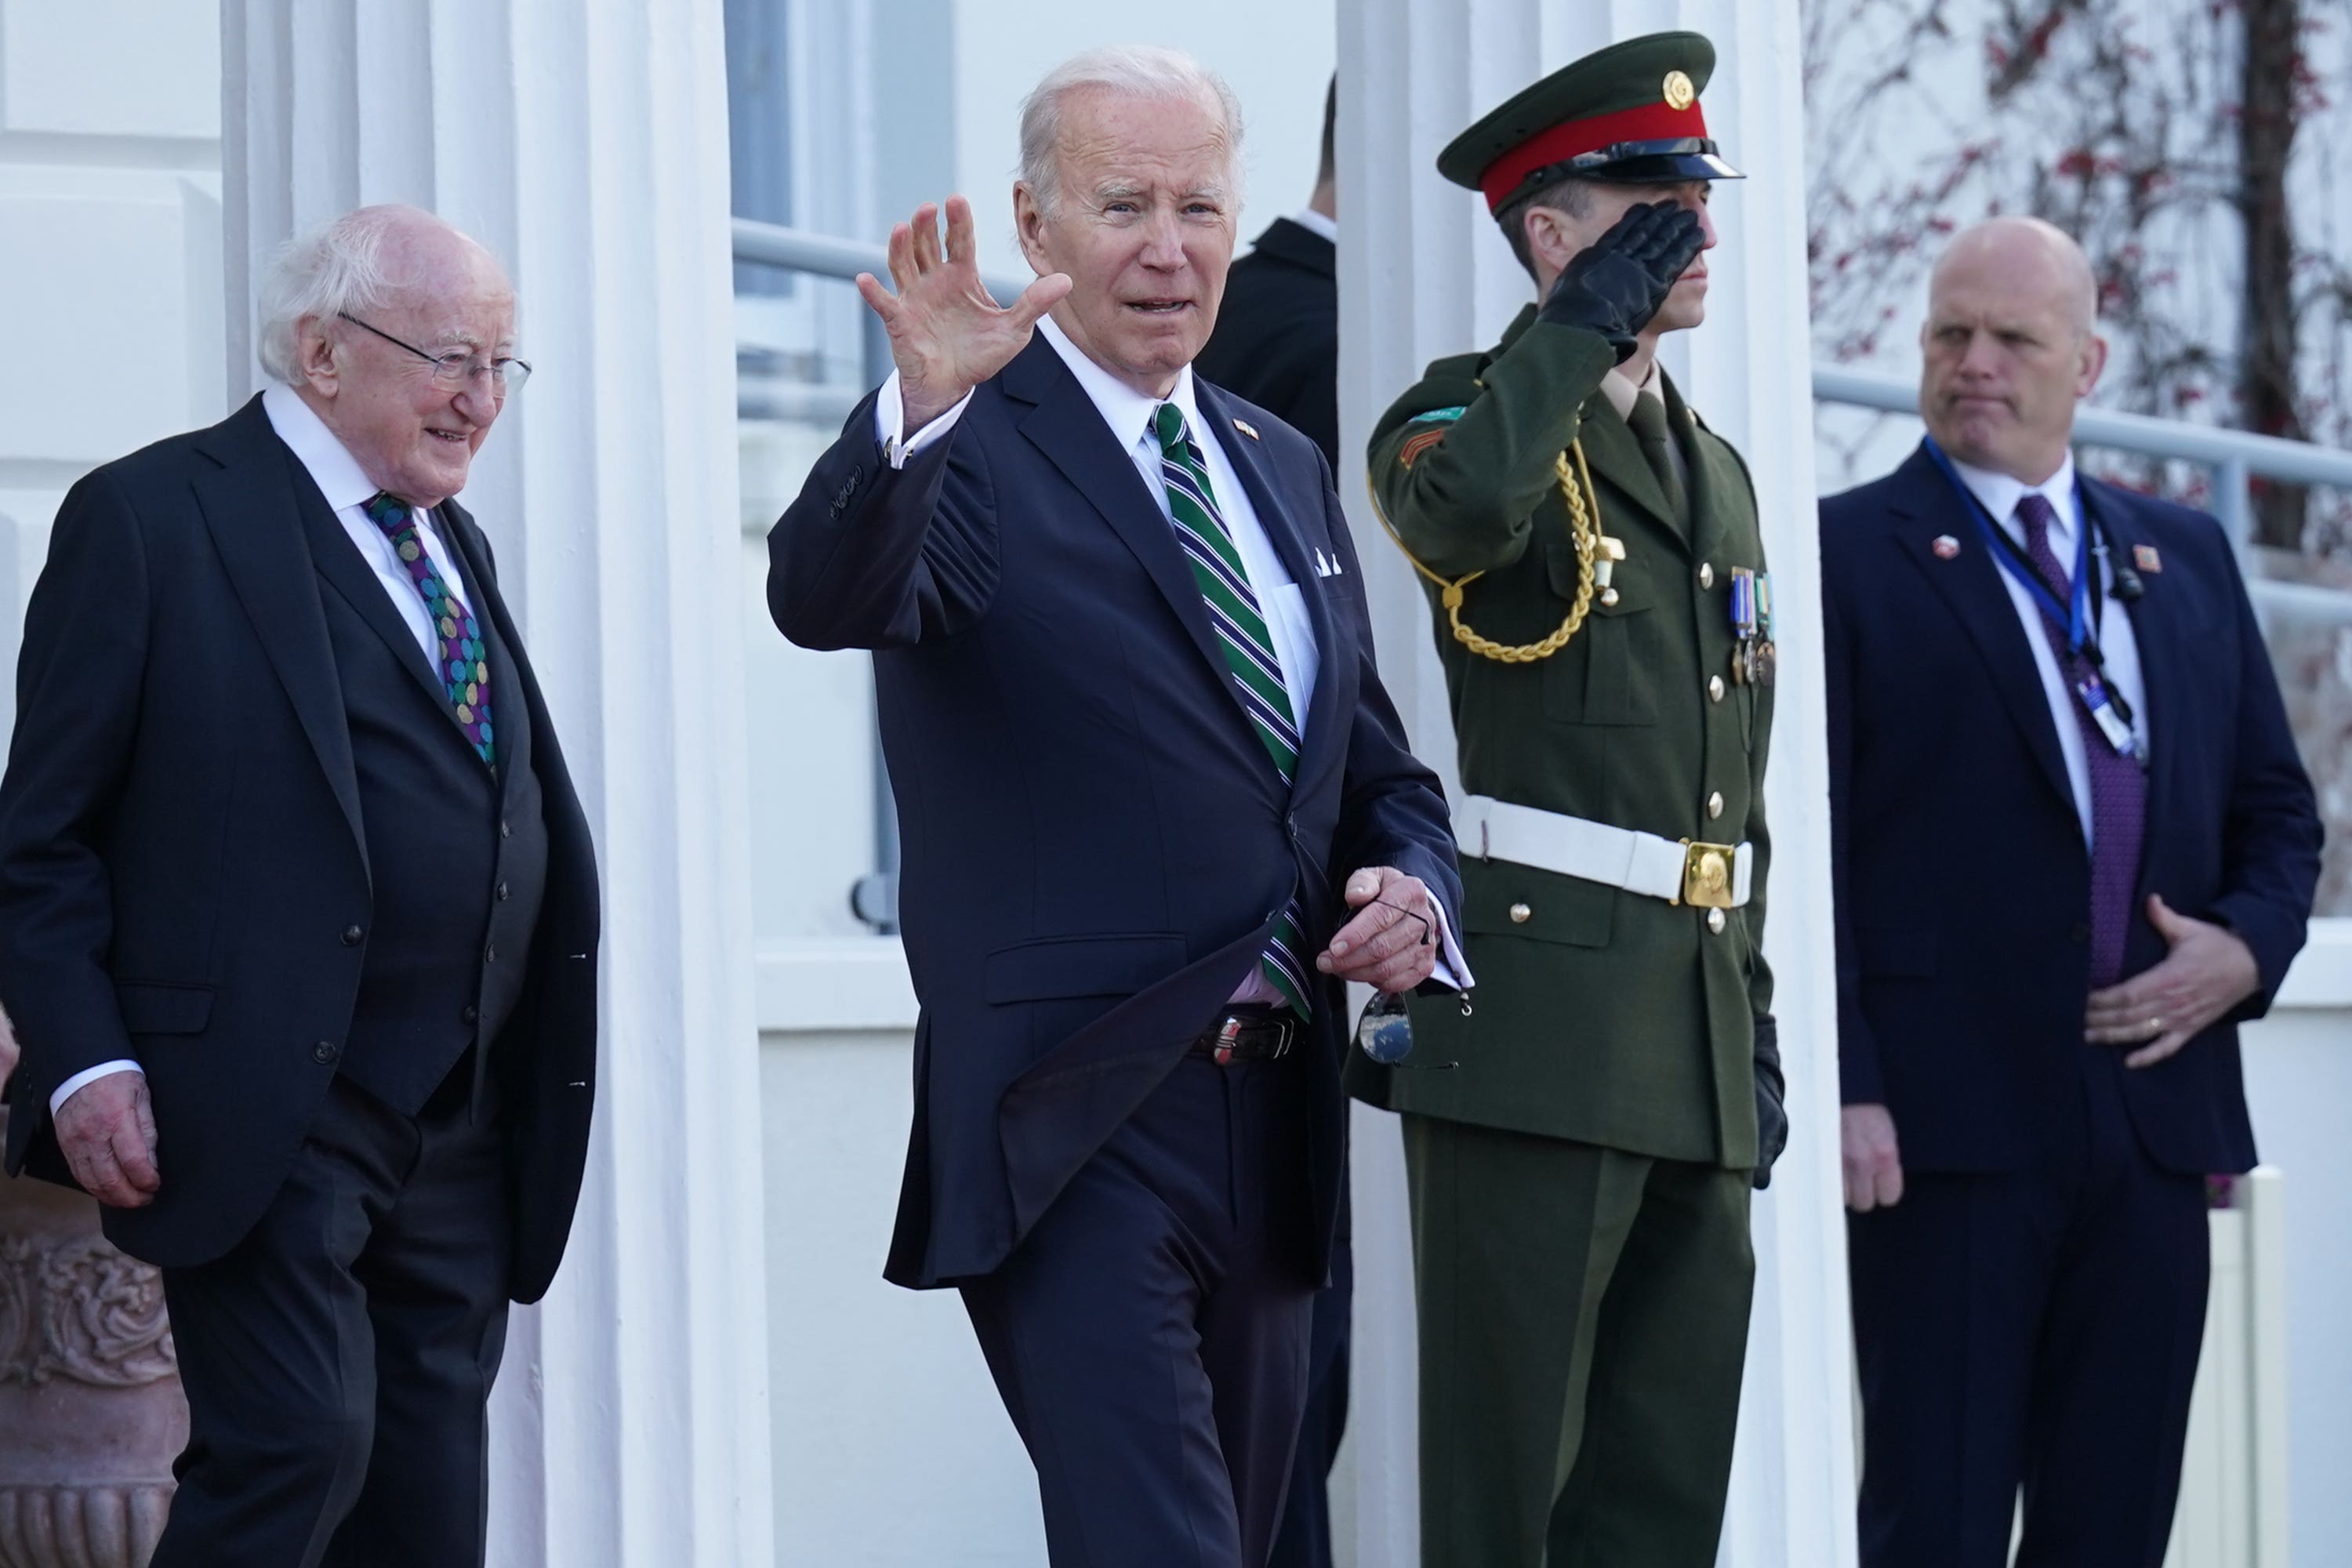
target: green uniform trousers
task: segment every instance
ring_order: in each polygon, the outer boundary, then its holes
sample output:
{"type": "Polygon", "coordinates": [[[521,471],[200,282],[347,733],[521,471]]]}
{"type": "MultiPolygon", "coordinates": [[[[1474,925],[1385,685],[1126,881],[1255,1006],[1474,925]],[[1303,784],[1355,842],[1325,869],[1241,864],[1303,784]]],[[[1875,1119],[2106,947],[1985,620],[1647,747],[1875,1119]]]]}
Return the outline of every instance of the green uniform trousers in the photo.
{"type": "Polygon", "coordinates": [[[1409,1113],[1402,1120],[1415,1250],[1419,1323],[1422,1568],[1711,1568],[1717,1554],[1731,1459],[1753,1284],[1749,1173],[1409,1113]]]}

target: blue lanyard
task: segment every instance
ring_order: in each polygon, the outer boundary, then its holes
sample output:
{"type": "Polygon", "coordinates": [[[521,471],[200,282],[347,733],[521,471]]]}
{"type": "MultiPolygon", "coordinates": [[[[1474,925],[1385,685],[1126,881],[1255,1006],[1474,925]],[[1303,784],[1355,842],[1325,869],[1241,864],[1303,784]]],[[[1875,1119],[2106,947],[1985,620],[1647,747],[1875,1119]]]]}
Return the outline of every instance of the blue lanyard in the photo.
{"type": "Polygon", "coordinates": [[[2063,606],[2042,576],[2022,559],[2012,540],[2000,533],[1989,510],[1960,477],[1948,456],[1931,436],[1924,439],[1927,451],[1968,508],[1992,554],[2053,620],[2063,620],[2067,627],[2069,654],[2082,658],[2088,647],[2094,667],[2100,664],[2089,621],[2091,514],[2081,499],[2079,477],[2076,485],[2076,502],[2080,521],[2077,531],[2077,555],[2072,575],[2070,603],[2063,606]]]}

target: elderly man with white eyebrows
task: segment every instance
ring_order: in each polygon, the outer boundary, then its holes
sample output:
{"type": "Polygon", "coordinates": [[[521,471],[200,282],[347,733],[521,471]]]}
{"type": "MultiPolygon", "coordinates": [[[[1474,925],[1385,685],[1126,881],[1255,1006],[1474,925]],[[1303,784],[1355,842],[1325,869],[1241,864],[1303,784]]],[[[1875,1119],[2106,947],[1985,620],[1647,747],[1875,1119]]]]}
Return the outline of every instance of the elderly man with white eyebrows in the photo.
{"type": "Polygon", "coordinates": [[[859,281],[889,331],[897,371],[858,410],[771,534],[770,608],[781,630],[804,647],[874,648],[882,727],[906,844],[900,910],[918,995],[913,1124],[888,1277],[910,1288],[959,1287],[993,1375],[1036,1468],[1055,1568],[1259,1568],[1266,1560],[1306,1400],[1311,1298],[1327,1275],[1346,1147],[1339,1076],[1349,979],[1391,993],[1467,976],[1453,944],[1458,883],[1440,788],[1411,754],[1376,674],[1360,568],[1324,460],[1306,437],[1191,373],[1216,315],[1235,232],[1240,121],[1224,85],[1181,53],[1122,47],[1080,56],[1049,74],[1024,105],[1014,221],[1037,281],[1002,310],[978,281],[968,203],[920,208],[888,245],[896,293],[859,281]]]}
{"type": "Polygon", "coordinates": [[[2255,1157],[2239,1059],[2238,1024],[2262,1015],[2304,940],[2318,869],[2321,828],[2262,635],[2225,533],[2211,517],[2082,475],[2069,448],[2075,411],[2104,369],[2092,269],[2074,240],[2042,220],[2009,216],[1962,231],[1936,264],[1921,336],[1923,443],[1895,473],[1821,503],[1844,1164],[1853,1308],[1864,1408],[1860,1532],[1864,1568],[2008,1568],[2022,1495],[2016,1568],[2156,1568],[2165,1561],[2208,1296],[2207,1175],[2248,1171],[2255,1157]]]}
{"type": "Polygon", "coordinates": [[[75,1183],[100,1200],[109,1237],[160,1268],[191,1419],[156,1568],[411,1568],[481,1563],[486,1500],[485,1405],[503,1345],[508,1303],[542,1295],[562,1253],[583,1166],[594,1070],[598,889],[590,837],[482,531],[452,497],[528,366],[514,354],[514,290],[484,248],[424,211],[386,205],[353,211],[286,247],[260,301],[260,358],[273,383],[225,422],[100,466],[69,491],[25,620],[14,739],[0,791],[0,994],[24,1051],[7,1087],[6,1165],[75,1183]]]}

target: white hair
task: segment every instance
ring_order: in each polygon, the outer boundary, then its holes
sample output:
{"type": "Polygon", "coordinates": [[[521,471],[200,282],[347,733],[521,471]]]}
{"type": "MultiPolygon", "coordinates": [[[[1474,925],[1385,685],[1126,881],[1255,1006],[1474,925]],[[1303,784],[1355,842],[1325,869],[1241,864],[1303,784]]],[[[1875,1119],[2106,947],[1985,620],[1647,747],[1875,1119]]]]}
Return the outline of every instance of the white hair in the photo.
{"type": "Polygon", "coordinates": [[[1243,119],[1239,100],[1223,78],[1183,51],[1154,46],[1127,45],[1098,47],[1073,57],[1050,71],[1024,99],[1020,116],[1020,176],[1048,217],[1056,214],[1063,195],[1057,156],[1064,128],[1064,102],[1072,93],[1099,89],[1131,97],[1192,100],[1215,110],[1221,120],[1226,152],[1231,205],[1237,211],[1241,204],[1243,119]]]}
{"type": "Polygon", "coordinates": [[[283,383],[299,384],[299,326],[306,318],[330,321],[340,312],[360,312],[383,304],[399,286],[386,256],[394,231],[422,215],[415,209],[389,205],[359,208],[289,239],[274,256],[259,293],[257,351],[264,371],[283,383]]]}

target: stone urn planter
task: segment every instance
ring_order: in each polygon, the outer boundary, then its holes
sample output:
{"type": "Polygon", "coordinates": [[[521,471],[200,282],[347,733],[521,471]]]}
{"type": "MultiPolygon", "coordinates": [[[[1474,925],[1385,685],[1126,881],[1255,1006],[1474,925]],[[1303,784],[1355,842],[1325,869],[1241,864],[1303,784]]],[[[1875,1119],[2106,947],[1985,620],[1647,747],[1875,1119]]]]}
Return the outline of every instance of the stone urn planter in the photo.
{"type": "Polygon", "coordinates": [[[0,1568],[146,1568],[163,1528],[173,1488],[170,1465],[186,1438],[187,1420],[158,1273],[111,1247],[100,1235],[94,1200],[47,1182],[0,1177],[0,1568]]]}

